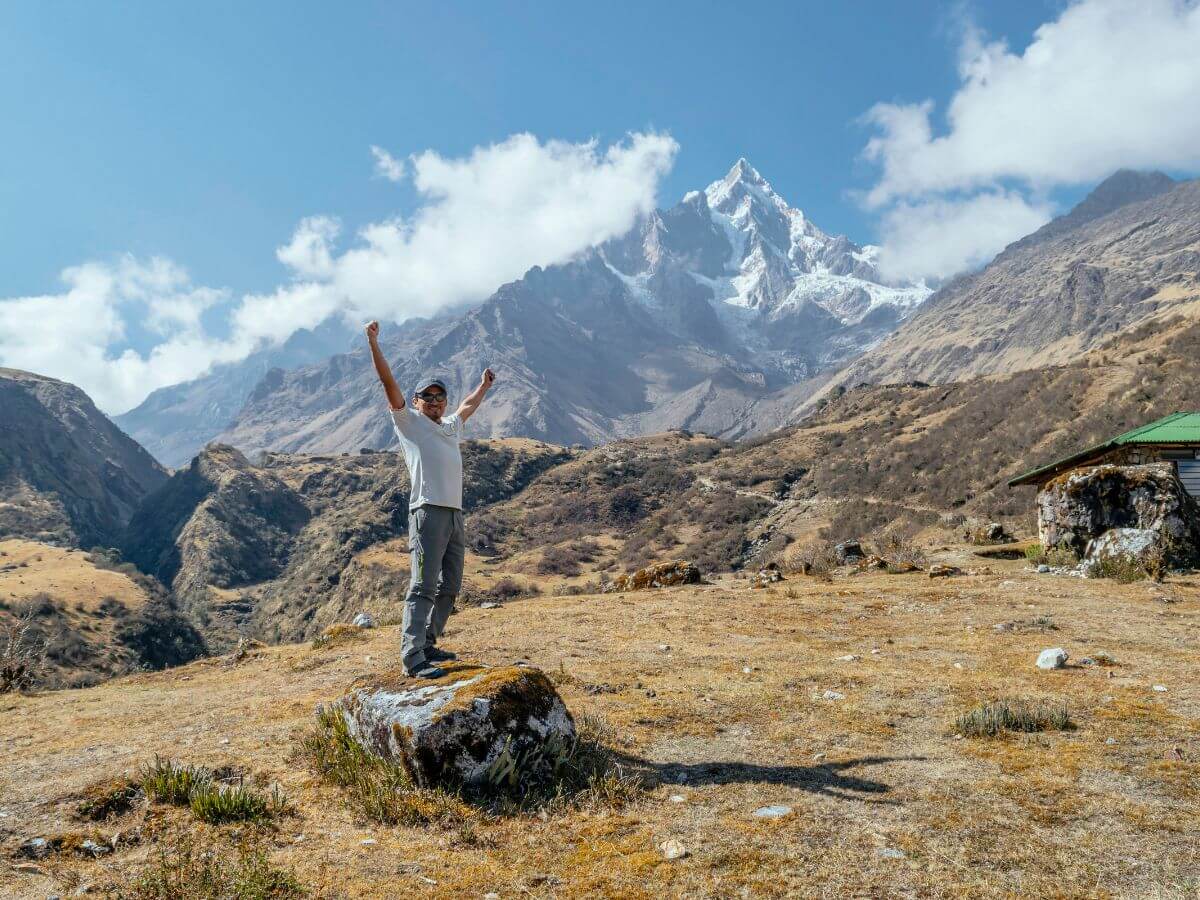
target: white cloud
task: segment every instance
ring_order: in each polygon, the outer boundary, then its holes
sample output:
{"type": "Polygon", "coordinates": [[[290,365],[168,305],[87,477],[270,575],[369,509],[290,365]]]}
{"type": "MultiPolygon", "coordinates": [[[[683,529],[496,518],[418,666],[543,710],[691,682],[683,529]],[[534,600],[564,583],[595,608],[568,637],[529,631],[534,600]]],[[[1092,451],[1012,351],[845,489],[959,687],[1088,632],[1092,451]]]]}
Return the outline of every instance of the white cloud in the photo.
{"type": "Polygon", "coordinates": [[[369,148],[376,162],[376,174],[392,182],[400,182],[405,176],[405,167],[403,161],[397,159],[380,147],[373,145],[369,148]]]}
{"type": "Polygon", "coordinates": [[[980,193],[961,200],[936,198],[915,203],[899,203],[887,210],[883,219],[879,269],[887,279],[912,280],[964,271],[986,263],[999,248],[1037,229],[1052,217],[1052,210],[1048,203],[1031,202],[1017,192],[999,190],[980,193]]]}
{"type": "MultiPolygon", "coordinates": [[[[966,27],[959,53],[960,86],[947,107],[945,133],[935,134],[933,101],[911,104],[877,104],[865,117],[877,132],[866,145],[863,156],[880,167],[880,178],[864,198],[869,208],[883,210],[903,202],[925,203],[932,196],[950,216],[943,236],[961,244],[961,236],[952,230],[962,220],[948,194],[994,193],[1003,186],[1019,185],[1028,198],[1060,185],[1092,183],[1120,168],[1200,169],[1200,27],[1200,5],[1194,0],[1082,0],[1067,7],[1056,20],[1040,26],[1023,52],[1013,52],[1002,42],[988,42],[977,29],[966,27]]],[[[1001,248],[1002,229],[981,229],[977,257],[985,258],[1001,248]]],[[[927,237],[937,239],[931,225],[927,237]]]]}
{"type": "Polygon", "coordinates": [[[0,365],[26,369],[70,381],[87,390],[101,408],[113,414],[133,407],[154,389],[203,375],[213,364],[239,360],[266,343],[280,343],[302,328],[312,328],[336,313],[355,323],[374,317],[398,322],[485,298],[501,284],[520,277],[529,267],[563,262],[594,245],[629,230],[637,216],[654,209],[657,185],[672,164],[677,145],[668,135],[634,134],[625,142],[602,149],[595,143],[542,142],[525,133],[453,160],[428,151],[409,160],[421,205],[409,219],[384,221],[362,228],[351,246],[338,252],[339,222],[319,215],[301,220],[289,242],[275,251],[278,259],[291,270],[294,280],[267,294],[242,295],[229,314],[228,337],[217,338],[205,331],[201,315],[219,302],[233,300],[228,293],[191,284],[185,271],[162,258],[141,262],[129,257],[112,264],[90,263],[63,271],[64,292],[36,297],[0,299],[0,365]],[[129,325],[135,322],[163,338],[143,354],[129,348],[129,325]]]}

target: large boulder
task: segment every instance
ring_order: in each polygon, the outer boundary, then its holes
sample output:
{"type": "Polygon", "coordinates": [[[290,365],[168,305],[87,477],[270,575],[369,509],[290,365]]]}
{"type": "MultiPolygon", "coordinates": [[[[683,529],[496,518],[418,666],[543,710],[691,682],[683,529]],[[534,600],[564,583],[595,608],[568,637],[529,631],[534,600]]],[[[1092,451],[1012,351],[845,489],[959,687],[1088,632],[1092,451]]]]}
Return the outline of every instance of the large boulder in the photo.
{"type": "Polygon", "coordinates": [[[1112,529],[1146,531],[1152,535],[1139,535],[1136,543],[1140,553],[1154,552],[1169,566],[1190,566],[1200,563],[1200,507],[1186,491],[1168,462],[1133,466],[1102,465],[1069,472],[1048,483],[1038,496],[1039,535],[1044,548],[1066,548],[1085,558],[1098,549],[1109,552],[1115,545],[1129,543],[1130,535],[1114,537],[1101,546],[1092,544],[1112,529]]]}
{"type": "Polygon", "coordinates": [[[573,719],[546,674],[534,667],[516,666],[494,668],[453,664],[445,666],[448,674],[432,682],[410,678],[398,671],[360,679],[332,707],[343,716],[351,733],[368,750],[403,766],[420,786],[483,788],[515,781],[514,774],[525,784],[553,774],[555,762],[571,747],[576,733],[573,719]]]}

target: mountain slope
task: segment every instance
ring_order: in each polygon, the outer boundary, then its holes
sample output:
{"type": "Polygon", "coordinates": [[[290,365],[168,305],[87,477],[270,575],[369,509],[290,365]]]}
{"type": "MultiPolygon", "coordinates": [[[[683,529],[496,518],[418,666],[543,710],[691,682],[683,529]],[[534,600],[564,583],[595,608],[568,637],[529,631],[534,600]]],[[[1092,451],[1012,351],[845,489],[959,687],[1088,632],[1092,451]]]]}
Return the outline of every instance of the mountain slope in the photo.
{"type": "Polygon", "coordinates": [[[72,546],[114,545],[128,518],[141,500],[168,477],[159,464],[97,409],[85,392],[65,382],[13,369],[0,369],[0,405],[4,420],[0,433],[0,537],[17,536],[72,546]]]}
{"type": "MultiPolygon", "coordinates": [[[[278,641],[307,638],[382,594],[396,601],[404,594],[392,571],[357,560],[358,553],[404,535],[407,527],[408,482],[401,457],[392,452],[333,456],[268,455],[255,465],[234,448],[213,443],[141,504],[121,541],[125,557],[170,588],[176,603],[196,623],[213,649],[227,648],[242,634],[278,641]]],[[[560,448],[523,441],[492,443],[469,441],[464,444],[464,505],[468,510],[511,496],[546,468],[565,461],[571,455],[560,448]]]]}
{"type": "Polygon", "coordinates": [[[254,387],[272,370],[293,368],[326,359],[332,354],[346,348],[354,335],[339,319],[331,319],[314,329],[299,331],[281,346],[258,351],[238,363],[217,366],[212,372],[198,379],[154,391],[136,408],[115,417],[114,421],[165,466],[177,467],[187,463],[197,451],[222,431],[244,404],[254,387]]]}
{"type": "MultiPolygon", "coordinates": [[[[421,332],[417,343],[409,326],[385,327],[383,341],[399,382],[409,390],[425,372],[440,372],[457,400],[474,387],[485,364],[499,370],[498,386],[471,424],[472,433],[488,437],[527,436],[564,444],[589,443],[677,428],[700,428],[718,434],[741,434],[757,424],[750,411],[782,394],[794,402],[798,387],[822,371],[846,362],[883,337],[930,293],[922,286],[896,287],[883,284],[874,267],[875,251],[826,234],[782,200],[749,164],[741,159],[724,178],[667,210],[652,214],[623,238],[611,241],[566,264],[534,269],[462,316],[421,332]]],[[[391,439],[378,384],[364,346],[321,363],[288,372],[272,372],[258,385],[220,439],[247,452],[263,449],[322,453],[386,445],[391,439]]]]}
{"type": "Polygon", "coordinates": [[[939,291],[897,331],[838,376],[837,383],[921,381],[950,382],[980,374],[1015,371],[1065,363],[1142,320],[1200,296],[1200,181],[1183,182],[1166,189],[1165,175],[1138,177],[1120,172],[1066,216],[1008,248],[979,273],[959,278],[939,291]]]}

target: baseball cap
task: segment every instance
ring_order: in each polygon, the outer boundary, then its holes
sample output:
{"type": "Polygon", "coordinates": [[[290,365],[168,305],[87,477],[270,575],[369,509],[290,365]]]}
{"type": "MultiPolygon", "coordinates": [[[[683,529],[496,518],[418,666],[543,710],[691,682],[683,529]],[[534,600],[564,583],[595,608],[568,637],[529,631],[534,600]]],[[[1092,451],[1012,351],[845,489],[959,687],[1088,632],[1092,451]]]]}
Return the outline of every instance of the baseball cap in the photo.
{"type": "Polygon", "coordinates": [[[431,387],[439,387],[444,392],[448,394],[448,390],[444,381],[436,377],[429,377],[418,382],[419,386],[414,392],[414,394],[425,392],[431,387]]]}

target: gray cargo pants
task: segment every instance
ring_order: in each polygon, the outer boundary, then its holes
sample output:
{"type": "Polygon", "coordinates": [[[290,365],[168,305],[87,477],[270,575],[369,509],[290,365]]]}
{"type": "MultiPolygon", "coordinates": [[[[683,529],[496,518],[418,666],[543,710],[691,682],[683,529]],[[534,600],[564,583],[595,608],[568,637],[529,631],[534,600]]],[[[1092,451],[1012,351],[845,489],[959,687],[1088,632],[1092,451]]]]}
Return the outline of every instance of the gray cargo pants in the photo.
{"type": "Polygon", "coordinates": [[[426,504],[409,512],[409,540],[411,564],[411,578],[403,615],[402,663],[410,671],[421,668],[425,661],[425,648],[433,645],[444,630],[456,596],[461,588],[466,544],[462,510],[426,504]]]}

